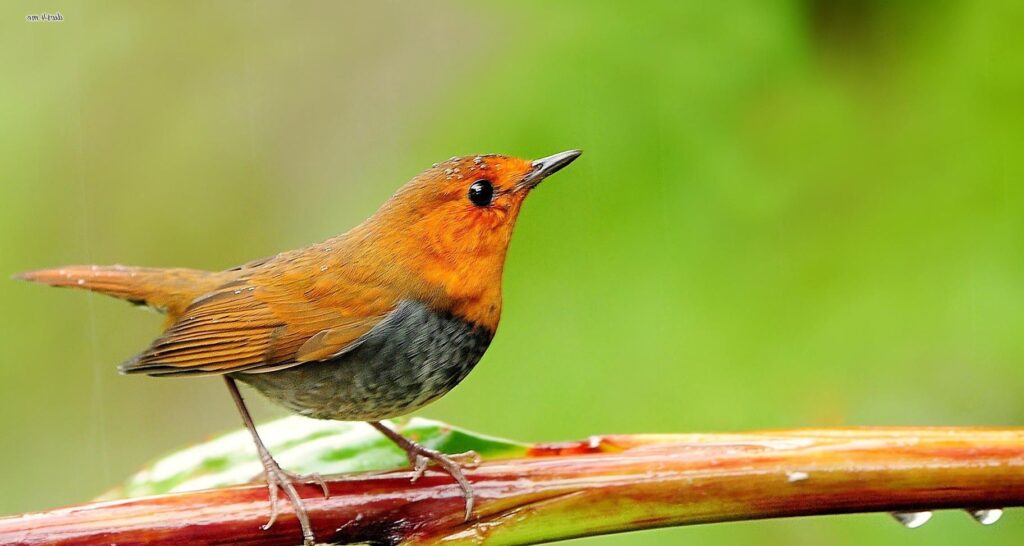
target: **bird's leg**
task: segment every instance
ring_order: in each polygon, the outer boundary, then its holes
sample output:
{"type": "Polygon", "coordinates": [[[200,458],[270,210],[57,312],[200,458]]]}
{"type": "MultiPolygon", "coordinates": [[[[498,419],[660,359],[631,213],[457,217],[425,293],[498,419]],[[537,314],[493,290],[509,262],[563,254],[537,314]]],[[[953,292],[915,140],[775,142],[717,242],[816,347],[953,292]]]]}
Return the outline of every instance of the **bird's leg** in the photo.
{"type": "Polygon", "coordinates": [[[252,419],[234,379],[225,376],[224,379],[246,427],[252,436],[265,471],[265,475],[268,486],[271,509],[271,517],[263,527],[264,531],[271,528],[278,516],[277,502],[279,491],[283,489],[292,505],[303,534],[304,546],[311,546],[315,544],[315,540],[304,503],[299,496],[294,486],[293,481],[303,482],[312,480],[320,484],[326,498],[328,494],[327,485],[319,475],[315,474],[308,477],[299,476],[284,470],[273,458],[261,440],[252,419]]]}
{"type": "Polygon", "coordinates": [[[465,521],[470,520],[474,503],[474,494],[470,483],[463,473],[461,466],[472,466],[480,462],[477,453],[471,452],[450,456],[418,444],[378,421],[372,421],[368,423],[405,451],[414,471],[412,479],[414,481],[420,477],[430,462],[434,462],[454,479],[462,489],[465,501],[465,521]]]}

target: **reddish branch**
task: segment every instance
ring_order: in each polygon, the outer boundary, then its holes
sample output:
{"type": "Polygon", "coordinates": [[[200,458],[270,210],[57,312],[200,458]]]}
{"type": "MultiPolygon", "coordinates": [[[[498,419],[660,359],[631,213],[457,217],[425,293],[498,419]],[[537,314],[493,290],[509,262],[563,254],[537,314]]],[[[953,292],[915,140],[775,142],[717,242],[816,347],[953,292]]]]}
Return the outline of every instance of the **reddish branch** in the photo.
{"type": "MultiPolygon", "coordinates": [[[[319,541],[339,543],[430,544],[445,540],[473,543],[485,538],[501,544],[519,544],[654,527],[750,519],[876,511],[903,511],[948,508],[991,508],[1024,505],[1024,429],[907,428],[903,429],[856,429],[785,431],[729,435],[601,436],[586,442],[536,446],[525,459],[487,462],[467,472],[477,494],[476,520],[464,523],[462,492],[447,476],[432,472],[410,485],[408,471],[340,478],[330,482],[331,498],[324,501],[318,486],[301,487],[319,541]]],[[[0,519],[0,544],[115,544],[174,543],[207,544],[296,544],[301,534],[286,502],[280,518],[270,531],[260,530],[268,515],[266,487],[254,485],[199,492],[97,503],[0,519]]]]}

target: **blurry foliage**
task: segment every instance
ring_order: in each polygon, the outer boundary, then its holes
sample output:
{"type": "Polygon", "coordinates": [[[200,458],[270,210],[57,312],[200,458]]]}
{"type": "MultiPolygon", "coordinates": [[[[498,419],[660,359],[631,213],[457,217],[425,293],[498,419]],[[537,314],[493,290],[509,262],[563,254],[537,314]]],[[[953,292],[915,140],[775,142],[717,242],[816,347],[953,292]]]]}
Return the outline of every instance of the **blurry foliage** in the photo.
{"type": "MultiPolygon", "coordinates": [[[[0,52],[6,85],[0,87],[0,203],[0,272],[86,261],[221,268],[327,237],[360,222],[402,182],[433,162],[456,154],[498,152],[530,157],[579,146],[584,158],[530,197],[506,267],[505,314],[495,343],[468,381],[422,414],[506,437],[545,441],[611,432],[722,430],[842,424],[1014,424],[1023,421],[1024,275],[1024,55],[1024,4],[1019,2],[729,1],[724,2],[414,3],[77,3],[61,6],[62,23],[26,23],[37,6],[7,5],[0,9],[0,52]]],[[[239,424],[220,381],[117,377],[113,365],[146,346],[161,320],[112,300],[6,282],[0,319],[0,426],[11,446],[0,454],[5,490],[0,512],[16,512],[90,499],[158,454],[239,424]]],[[[609,544],[718,543],[803,544],[1020,544],[1024,522],[1013,512],[990,530],[950,513],[911,533],[878,516],[713,526],[590,540],[609,544]]]]}

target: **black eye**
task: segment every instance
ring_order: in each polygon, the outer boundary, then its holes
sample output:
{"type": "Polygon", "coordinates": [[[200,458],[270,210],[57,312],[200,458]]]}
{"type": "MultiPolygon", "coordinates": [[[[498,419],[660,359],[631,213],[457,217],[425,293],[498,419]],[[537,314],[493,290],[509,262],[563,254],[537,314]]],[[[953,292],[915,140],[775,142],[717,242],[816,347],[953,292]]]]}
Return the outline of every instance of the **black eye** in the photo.
{"type": "Polygon", "coordinates": [[[468,193],[469,200],[475,205],[482,207],[490,205],[492,200],[494,191],[491,183],[488,180],[482,179],[474,182],[470,187],[468,193]]]}

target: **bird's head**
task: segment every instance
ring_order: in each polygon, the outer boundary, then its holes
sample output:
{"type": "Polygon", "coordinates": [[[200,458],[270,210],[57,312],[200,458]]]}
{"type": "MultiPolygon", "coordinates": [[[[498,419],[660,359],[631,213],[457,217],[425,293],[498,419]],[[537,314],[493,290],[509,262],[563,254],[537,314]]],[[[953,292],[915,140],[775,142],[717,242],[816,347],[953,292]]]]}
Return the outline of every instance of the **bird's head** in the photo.
{"type": "Polygon", "coordinates": [[[389,249],[396,265],[417,275],[432,286],[439,286],[446,297],[476,299],[500,298],[500,277],[514,225],[526,196],[543,180],[572,162],[582,153],[578,150],[571,150],[536,160],[530,160],[498,155],[487,155],[456,157],[434,165],[414,178],[395,193],[366,224],[387,242],[375,237],[375,247],[389,249]]]}

